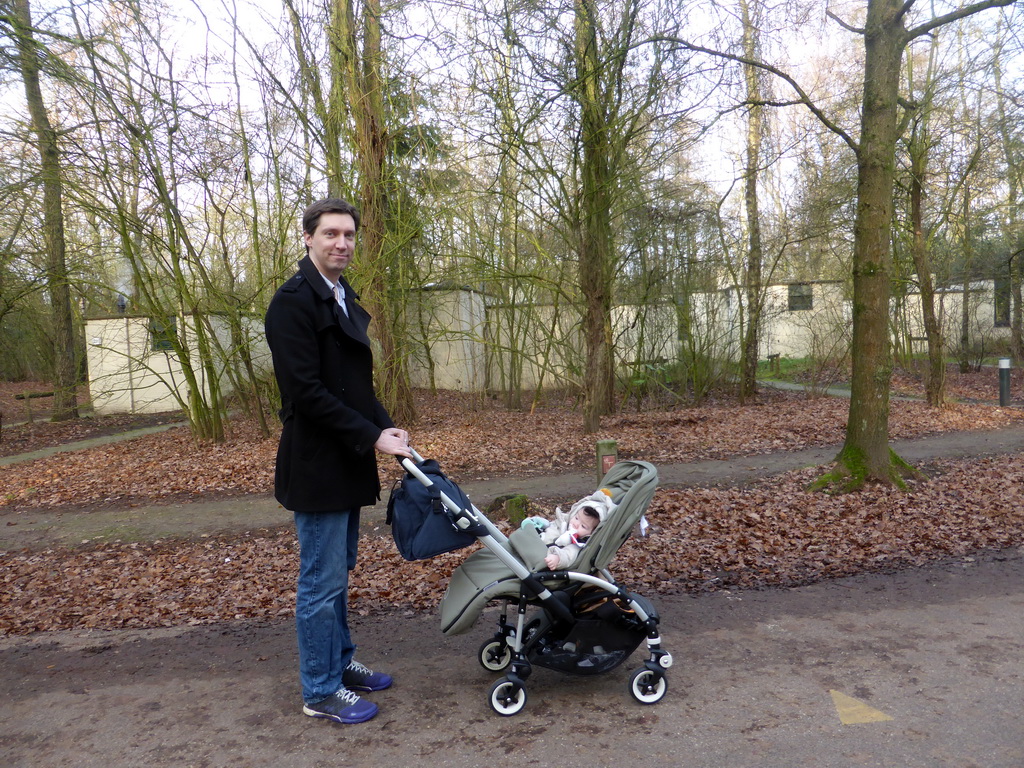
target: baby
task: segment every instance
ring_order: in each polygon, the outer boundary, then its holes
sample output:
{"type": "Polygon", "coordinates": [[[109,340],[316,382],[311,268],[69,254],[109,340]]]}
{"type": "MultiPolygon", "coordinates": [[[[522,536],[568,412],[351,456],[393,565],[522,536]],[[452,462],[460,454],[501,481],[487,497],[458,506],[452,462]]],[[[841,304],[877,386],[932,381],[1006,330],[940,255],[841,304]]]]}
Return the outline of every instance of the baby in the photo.
{"type": "Polygon", "coordinates": [[[576,558],[588,539],[598,527],[616,507],[610,496],[610,491],[602,489],[574,503],[567,514],[557,507],[554,520],[549,521],[543,518],[534,516],[524,520],[521,527],[533,526],[537,529],[543,542],[549,546],[545,562],[549,570],[566,569],[576,558]]]}

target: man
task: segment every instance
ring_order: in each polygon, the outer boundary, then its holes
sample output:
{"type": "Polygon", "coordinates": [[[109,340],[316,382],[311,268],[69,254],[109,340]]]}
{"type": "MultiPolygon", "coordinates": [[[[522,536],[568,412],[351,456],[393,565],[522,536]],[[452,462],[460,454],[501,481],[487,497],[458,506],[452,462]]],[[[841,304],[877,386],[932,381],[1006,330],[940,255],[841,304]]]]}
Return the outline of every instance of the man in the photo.
{"type": "Polygon", "coordinates": [[[356,297],[342,274],[352,261],[360,214],[351,204],[339,199],[321,199],[304,212],[302,226],[307,253],[295,275],[278,289],[267,310],[265,330],[282,399],[282,428],[275,474],[275,497],[294,516],[300,549],[300,569],[297,588],[296,619],[304,714],[344,723],[364,722],[377,714],[378,706],[357,695],[356,691],[379,691],[391,686],[392,678],[356,662],[347,620],[348,573],[356,564],[360,508],[378,501],[380,490],[375,452],[411,457],[406,431],[396,428],[374,393],[372,353],[367,331],[371,316],[354,301],[356,297]]]}

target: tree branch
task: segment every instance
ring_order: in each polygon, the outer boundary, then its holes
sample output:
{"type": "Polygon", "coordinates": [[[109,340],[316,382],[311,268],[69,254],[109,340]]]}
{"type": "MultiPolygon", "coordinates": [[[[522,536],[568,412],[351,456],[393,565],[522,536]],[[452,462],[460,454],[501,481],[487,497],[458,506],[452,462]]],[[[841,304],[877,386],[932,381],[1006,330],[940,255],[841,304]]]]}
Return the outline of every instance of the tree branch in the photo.
{"type": "Polygon", "coordinates": [[[864,28],[854,27],[843,20],[830,10],[826,10],[826,16],[834,21],[845,29],[855,34],[863,35],[866,31],[864,28]]]}
{"type": "MultiPolygon", "coordinates": [[[[795,79],[778,68],[764,62],[737,55],[711,49],[691,43],[684,39],[672,36],[663,36],[655,38],[651,38],[646,42],[665,42],[678,45],[689,51],[700,53],[754,67],[772,74],[786,82],[799,98],[792,104],[802,104],[829,130],[841,138],[855,153],[859,154],[859,145],[856,140],[838,125],[828,118],[796,81],[795,79]]],[[[1011,2],[1014,0],[989,0],[989,2],[1011,2]]]]}
{"type": "Polygon", "coordinates": [[[905,41],[908,42],[926,34],[935,29],[949,23],[962,19],[993,7],[1005,7],[1013,4],[1017,0],[984,0],[951,12],[942,16],[936,17],[906,32],[905,41]]]}
{"type": "Polygon", "coordinates": [[[905,0],[904,5],[900,9],[896,16],[897,19],[901,19],[907,15],[912,7],[916,0],[905,0]]]}

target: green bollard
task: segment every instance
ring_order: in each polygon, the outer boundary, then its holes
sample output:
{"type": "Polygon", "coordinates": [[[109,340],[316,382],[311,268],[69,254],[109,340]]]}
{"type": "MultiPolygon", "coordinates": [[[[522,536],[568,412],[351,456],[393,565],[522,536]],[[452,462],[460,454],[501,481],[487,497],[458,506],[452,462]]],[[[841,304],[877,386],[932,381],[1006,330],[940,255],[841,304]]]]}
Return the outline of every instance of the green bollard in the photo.
{"type": "Polygon", "coordinates": [[[608,439],[597,441],[596,445],[597,467],[597,479],[599,484],[606,474],[618,462],[617,449],[617,441],[608,439]]]}

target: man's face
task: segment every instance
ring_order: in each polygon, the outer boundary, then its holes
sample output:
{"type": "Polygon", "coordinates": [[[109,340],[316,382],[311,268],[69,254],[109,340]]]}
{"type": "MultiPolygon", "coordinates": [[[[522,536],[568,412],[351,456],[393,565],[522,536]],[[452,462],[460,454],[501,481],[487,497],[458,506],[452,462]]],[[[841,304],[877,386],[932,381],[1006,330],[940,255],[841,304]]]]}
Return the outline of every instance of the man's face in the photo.
{"type": "Polygon", "coordinates": [[[304,233],[304,239],[309,251],[309,255],[319,271],[330,280],[337,281],[343,271],[353,259],[356,230],[354,219],[350,214],[328,212],[321,215],[314,234],[304,233]]]}

